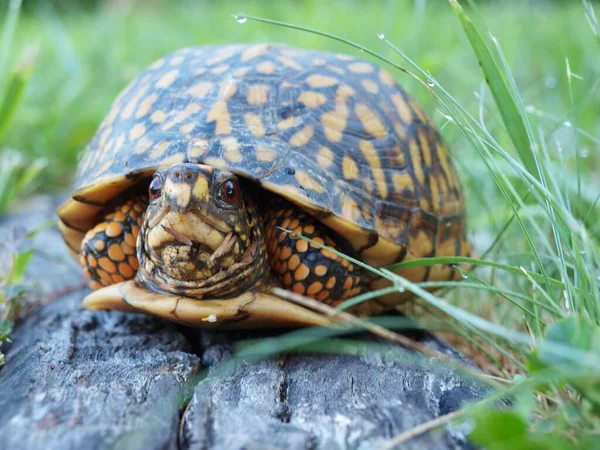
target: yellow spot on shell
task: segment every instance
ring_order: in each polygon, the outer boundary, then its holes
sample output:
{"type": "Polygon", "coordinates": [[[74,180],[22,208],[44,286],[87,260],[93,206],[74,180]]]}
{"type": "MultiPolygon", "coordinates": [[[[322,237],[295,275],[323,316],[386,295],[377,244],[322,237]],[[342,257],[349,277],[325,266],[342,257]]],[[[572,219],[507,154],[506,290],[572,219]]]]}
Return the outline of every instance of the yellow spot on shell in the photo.
{"type": "Polygon", "coordinates": [[[423,129],[419,129],[418,134],[420,145],[422,151],[424,163],[427,166],[431,166],[432,162],[432,157],[430,149],[429,142],[425,133],[423,129]]]}
{"type": "Polygon", "coordinates": [[[179,55],[173,57],[169,60],[169,64],[172,66],[176,66],[182,63],[184,59],[184,56],[179,55]]]}
{"type": "Polygon", "coordinates": [[[336,98],[339,100],[344,100],[356,94],[356,91],[351,87],[347,85],[340,85],[337,90],[336,93],[336,98]]]}
{"type": "Polygon", "coordinates": [[[359,174],[359,170],[357,164],[352,158],[347,155],[345,155],[342,160],[342,167],[344,178],[350,180],[357,179],[359,174]]]}
{"type": "Polygon", "coordinates": [[[378,84],[371,80],[367,79],[366,79],[361,82],[365,90],[370,93],[378,93],[379,89],[379,88],[378,84]]]}
{"type": "Polygon", "coordinates": [[[336,66],[332,65],[328,65],[327,67],[329,70],[341,75],[342,75],[346,72],[345,71],[343,68],[336,66]]]}
{"type": "Polygon", "coordinates": [[[188,93],[193,96],[198,97],[202,97],[212,90],[214,86],[214,84],[210,82],[203,81],[195,84],[191,87],[188,89],[188,93]]]}
{"type": "Polygon", "coordinates": [[[367,63],[363,62],[356,62],[348,65],[348,67],[352,72],[357,73],[370,73],[374,70],[373,66],[367,63]]]}
{"type": "Polygon", "coordinates": [[[149,160],[153,160],[162,157],[167,149],[170,145],[170,142],[166,141],[162,141],[158,143],[153,147],[148,155],[149,160]]]}
{"type": "Polygon", "coordinates": [[[327,98],[324,94],[312,91],[304,91],[298,96],[298,101],[311,108],[315,108],[327,102],[327,98]]]}
{"type": "Polygon", "coordinates": [[[185,158],[185,154],[183,153],[176,153],[167,157],[160,161],[163,166],[167,166],[183,162],[185,158]]]}
{"type": "Polygon", "coordinates": [[[267,148],[261,147],[260,147],[256,149],[256,159],[261,162],[270,162],[274,160],[277,154],[275,150],[267,148]]]}
{"type": "Polygon", "coordinates": [[[340,60],[346,61],[350,61],[354,59],[352,56],[344,54],[336,54],[335,57],[340,60]]]}
{"type": "Polygon", "coordinates": [[[266,45],[254,45],[256,46],[252,46],[243,52],[241,56],[241,60],[245,62],[254,58],[262,55],[266,53],[268,46],[266,45]]]}
{"type": "Polygon", "coordinates": [[[118,106],[113,106],[112,108],[106,117],[103,122],[108,125],[112,125],[113,124],[116,117],[119,113],[119,111],[120,111],[118,106]]]}
{"type": "Polygon", "coordinates": [[[181,133],[185,134],[189,133],[195,128],[196,124],[196,123],[191,122],[181,126],[179,130],[181,133]]]}
{"type": "Polygon", "coordinates": [[[412,108],[414,112],[418,117],[420,119],[421,123],[428,123],[428,120],[423,110],[416,102],[413,98],[409,98],[410,105],[412,108]]]}
{"type": "Polygon", "coordinates": [[[110,133],[112,130],[112,126],[108,126],[110,127],[106,127],[104,131],[102,132],[101,137],[99,143],[100,147],[103,148],[105,147],[106,143],[110,133]]]}
{"type": "Polygon", "coordinates": [[[332,142],[340,142],[342,138],[342,132],[346,129],[348,113],[348,109],[345,103],[336,103],[336,108],[332,111],[321,115],[320,121],[324,128],[324,132],[327,139],[332,142]]]}
{"type": "Polygon", "coordinates": [[[247,101],[248,105],[261,105],[267,103],[268,97],[269,86],[264,84],[257,84],[248,86],[247,101]]]}
{"type": "Polygon", "coordinates": [[[412,253],[419,257],[428,256],[431,252],[433,248],[431,238],[422,230],[417,233],[416,237],[409,235],[408,246],[412,253]]]}
{"type": "Polygon", "coordinates": [[[341,203],[342,215],[344,218],[348,219],[353,222],[360,218],[361,214],[360,209],[355,201],[347,195],[343,194],[341,199],[341,203]]]}
{"type": "Polygon", "coordinates": [[[298,126],[301,121],[300,117],[296,116],[292,116],[285,119],[283,120],[278,123],[278,128],[281,130],[286,130],[293,127],[298,126]]]}
{"type": "Polygon", "coordinates": [[[97,170],[98,173],[102,173],[112,166],[112,161],[110,160],[108,160],[104,162],[97,170]]]}
{"type": "Polygon", "coordinates": [[[405,139],[407,135],[406,130],[406,129],[401,123],[397,123],[397,121],[394,125],[394,130],[395,128],[396,133],[401,139],[405,139]]]}
{"type": "Polygon", "coordinates": [[[232,79],[228,79],[225,83],[222,84],[219,90],[219,97],[223,99],[228,99],[230,98],[236,93],[237,89],[237,82],[232,79]]]}
{"type": "Polygon", "coordinates": [[[374,168],[372,172],[373,177],[377,185],[381,198],[386,199],[388,194],[388,188],[385,177],[385,174],[383,170],[379,168],[374,168]]]}
{"type": "Polygon", "coordinates": [[[240,144],[236,138],[232,137],[228,137],[221,140],[221,144],[225,151],[223,155],[225,159],[226,159],[232,162],[237,163],[242,161],[243,157],[242,153],[240,151],[240,144]]]}
{"type": "Polygon", "coordinates": [[[285,56],[281,56],[277,58],[281,63],[289,67],[297,70],[301,70],[302,66],[296,62],[296,61],[291,58],[285,56]]]}
{"type": "Polygon", "coordinates": [[[217,56],[214,57],[207,61],[207,65],[211,66],[221,62],[229,58],[235,53],[235,49],[231,49],[227,50],[224,50],[219,52],[217,56]]]}
{"type": "Polygon", "coordinates": [[[155,87],[164,89],[172,85],[175,80],[177,76],[179,71],[176,69],[170,71],[165,74],[156,82],[155,87]]]}
{"type": "Polygon", "coordinates": [[[312,60],[311,64],[315,66],[318,66],[326,64],[326,61],[324,59],[320,58],[316,58],[312,60]]]}
{"type": "Polygon", "coordinates": [[[325,169],[327,169],[330,167],[334,160],[334,155],[332,151],[328,148],[326,147],[322,147],[318,150],[317,155],[317,161],[320,166],[325,169]]]}
{"type": "Polygon", "coordinates": [[[429,182],[429,186],[431,194],[431,208],[434,213],[439,213],[440,209],[440,197],[439,186],[435,178],[436,177],[430,177],[429,182]]]}
{"type": "Polygon", "coordinates": [[[115,153],[121,149],[123,145],[125,140],[125,136],[122,134],[118,136],[115,142],[115,150],[114,148],[115,153]]]}
{"type": "Polygon", "coordinates": [[[365,104],[360,103],[355,106],[355,112],[362,124],[365,130],[370,134],[378,138],[382,138],[387,136],[387,130],[385,126],[373,111],[365,104]]]}
{"type": "Polygon", "coordinates": [[[162,126],[162,129],[166,131],[175,125],[179,124],[183,122],[187,119],[193,114],[201,110],[200,104],[194,103],[189,103],[183,111],[178,112],[175,116],[162,126]]]}
{"type": "Polygon", "coordinates": [[[267,74],[271,74],[275,72],[276,68],[275,64],[273,62],[269,61],[265,61],[260,63],[256,66],[256,70],[261,73],[267,74]]]}
{"type": "Polygon", "coordinates": [[[129,133],[129,139],[133,141],[145,134],[146,130],[145,126],[141,123],[136,123],[131,129],[129,133]]]}
{"type": "Polygon", "coordinates": [[[137,104],[140,98],[144,95],[148,88],[147,86],[143,87],[140,87],[131,98],[123,109],[120,115],[121,119],[126,119],[130,118],[135,110],[137,104]]]}
{"type": "Polygon", "coordinates": [[[293,146],[300,147],[306,145],[310,140],[314,134],[314,127],[311,125],[306,125],[306,126],[294,134],[290,139],[289,144],[293,146]]]}
{"type": "Polygon", "coordinates": [[[391,98],[401,119],[403,123],[408,124],[412,123],[413,119],[413,115],[411,110],[408,104],[404,100],[401,95],[397,94],[393,94],[391,98]]]}
{"type": "Polygon", "coordinates": [[[157,69],[161,67],[165,64],[165,62],[164,58],[163,58],[154,62],[149,68],[152,69],[157,69]]]}
{"type": "Polygon", "coordinates": [[[404,189],[408,189],[414,192],[414,183],[410,173],[406,172],[402,172],[394,171],[391,175],[392,184],[396,193],[401,193],[404,189]]]}
{"type": "Polygon", "coordinates": [[[191,159],[196,159],[207,154],[209,149],[209,144],[207,140],[203,139],[195,139],[191,141],[189,146],[187,150],[188,157],[191,159]]]}
{"type": "Polygon", "coordinates": [[[212,69],[211,70],[212,73],[217,74],[221,74],[228,70],[229,66],[230,65],[222,64],[224,65],[220,65],[212,69]]]}
{"type": "Polygon", "coordinates": [[[316,192],[321,193],[325,192],[323,185],[310,176],[307,172],[303,171],[296,171],[295,177],[298,182],[303,188],[311,190],[316,192]]]}
{"type": "Polygon", "coordinates": [[[329,87],[338,84],[338,80],[335,78],[323,75],[319,75],[315,74],[310,76],[305,80],[312,88],[329,87]]]}
{"type": "Polygon", "coordinates": [[[166,117],[167,117],[165,112],[159,110],[154,112],[153,113],[150,118],[150,120],[154,123],[160,123],[164,121],[166,117]]]}
{"type": "Polygon", "coordinates": [[[263,136],[267,133],[263,125],[261,117],[255,114],[245,114],[244,119],[251,133],[255,136],[263,136]]]}
{"type": "Polygon", "coordinates": [[[143,153],[149,149],[152,146],[153,142],[149,139],[147,135],[145,135],[140,139],[133,145],[132,150],[134,153],[139,154],[143,153]]]}
{"type": "Polygon", "coordinates": [[[439,163],[442,170],[445,176],[448,181],[448,185],[450,186],[454,185],[454,176],[455,172],[449,162],[448,157],[448,151],[446,147],[443,143],[438,142],[436,148],[437,146],[437,154],[439,163]]]}
{"type": "Polygon", "coordinates": [[[409,142],[409,149],[413,168],[418,182],[423,186],[425,178],[423,170],[421,163],[421,159],[419,146],[416,140],[412,139],[409,142]]]}
{"type": "Polygon", "coordinates": [[[395,85],[396,81],[394,77],[387,71],[383,69],[381,69],[379,75],[380,80],[383,84],[388,85],[395,85]]]}
{"type": "Polygon", "coordinates": [[[214,104],[207,116],[207,122],[216,122],[215,134],[231,134],[230,117],[228,110],[226,101],[221,101],[214,104]]]}
{"type": "Polygon", "coordinates": [[[378,152],[375,148],[372,142],[367,140],[361,140],[359,143],[359,147],[362,153],[370,167],[374,169],[381,167],[381,163],[378,152]]]}
{"type": "Polygon", "coordinates": [[[208,157],[204,159],[204,164],[211,166],[215,168],[225,169],[228,165],[224,159],[223,158],[213,157],[208,157]]]}
{"type": "Polygon", "coordinates": [[[234,76],[237,77],[242,77],[252,68],[250,67],[243,67],[236,69],[233,73],[234,76]]]}
{"type": "Polygon", "coordinates": [[[157,98],[157,94],[151,94],[142,100],[140,104],[137,109],[135,117],[140,118],[148,114],[154,102],[157,98]]]}

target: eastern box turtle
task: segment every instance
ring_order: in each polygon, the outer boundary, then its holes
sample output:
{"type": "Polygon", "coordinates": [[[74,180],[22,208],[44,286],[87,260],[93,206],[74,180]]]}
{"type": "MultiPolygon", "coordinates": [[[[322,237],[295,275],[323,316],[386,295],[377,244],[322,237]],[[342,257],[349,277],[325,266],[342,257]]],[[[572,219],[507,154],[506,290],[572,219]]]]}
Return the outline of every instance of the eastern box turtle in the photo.
{"type": "MultiPolygon", "coordinates": [[[[94,291],[83,301],[87,308],[141,311],[190,325],[239,327],[316,325],[326,323],[322,316],[270,294],[271,286],[281,286],[333,306],[368,289],[379,289],[390,282],[372,278],[346,259],[285,231],[289,229],[376,267],[422,257],[469,254],[470,246],[466,238],[462,187],[443,140],[421,108],[397,84],[392,74],[363,60],[346,55],[298,49],[280,45],[217,45],[182,49],[152,64],[118,96],[83,156],[78,169],[73,196],[58,209],[60,229],[73,256],[79,259],[94,291]]],[[[411,281],[459,279],[451,264],[401,270],[400,274],[411,281]]],[[[359,314],[379,314],[409,295],[398,292],[361,304],[359,314]]]]}

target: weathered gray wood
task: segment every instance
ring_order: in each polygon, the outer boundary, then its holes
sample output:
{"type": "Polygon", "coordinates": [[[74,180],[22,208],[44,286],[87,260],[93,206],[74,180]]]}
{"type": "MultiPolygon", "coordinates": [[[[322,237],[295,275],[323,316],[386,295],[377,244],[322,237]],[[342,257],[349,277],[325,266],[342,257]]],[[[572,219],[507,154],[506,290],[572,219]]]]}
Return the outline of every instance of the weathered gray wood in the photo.
{"type": "MultiPolygon", "coordinates": [[[[183,448],[230,449],[371,449],[383,444],[398,433],[456,409],[464,402],[481,396],[485,392],[481,384],[446,367],[433,360],[382,342],[377,343],[369,336],[361,336],[359,345],[355,350],[359,356],[347,355],[292,353],[250,364],[240,361],[229,364],[217,362],[226,360],[230,353],[226,338],[203,334],[203,363],[212,365],[207,377],[197,385],[194,397],[184,416],[183,436],[180,441],[183,448]],[[373,346],[384,346],[383,354],[373,355],[373,346]]],[[[412,440],[401,448],[418,449],[470,448],[461,433],[443,431],[412,440]]],[[[425,333],[420,340],[431,348],[460,359],[456,353],[441,341],[425,333]]]]}
{"type": "Polygon", "coordinates": [[[8,362],[0,373],[0,434],[3,448],[18,449],[107,449],[132,436],[148,444],[147,448],[176,448],[179,418],[177,401],[182,385],[198,370],[199,362],[185,338],[170,325],[152,318],[120,313],[95,313],[81,310],[82,291],[76,291],[37,311],[19,327],[6,357],[8,362]]]}
{"type": "MultiPolygon", "coordinates": [[[[42,249],[28,270],[28,280],[36,279],[39,285],[32,298],[32,305],[56,297],[54,301],[34,311],[17,329],[6,355],[7,364],[0,369],[0,447],[15,449],[123,448],[158,449],[374,449],[396,434],[456,409],[463,402],[483,395],[483,385],[427,358],[366,336],[351,337],[362,343],[349,354],[290,353],[256,362],[229,359],[233,344],[246,337],[258,337],[258,333],[197,332],[145,316],[118,312],[92,312],[81,309],[81,301],[87,290],[82,287],[81,271],[68,258],[55,227],[37,236],[34,248],[42,249]],[[189,403],[177,403],[183,387],[200,370],[204,370],[189,403]],[[373,353],[373,344],[384,346],[384,353],[373,353]]],[[[419,449],[469,448],[461,433],[443,429],[440,433],[427,435],[410,441],[404,448],[419,449]]],[[[0,221],[0,235],[12,226],[25,223],[29,228],[53,213],[46,200],[32,213],[0,221]]],[[[420,342],[461,362],[461,356],[442,341],[427,333],[420,333],[420,342]]]]}

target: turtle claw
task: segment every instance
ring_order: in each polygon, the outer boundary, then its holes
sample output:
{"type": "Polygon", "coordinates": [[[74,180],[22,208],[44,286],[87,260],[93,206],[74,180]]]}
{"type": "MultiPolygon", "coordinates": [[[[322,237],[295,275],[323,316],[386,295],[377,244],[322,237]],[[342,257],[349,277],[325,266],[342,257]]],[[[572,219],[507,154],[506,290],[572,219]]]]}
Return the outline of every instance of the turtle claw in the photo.
{"type": "Polygon", "coordinates": [[[131,312],[141,312],[157,316],[189,326],[205,328],[283,328],[307,326],[327,326],[332,324],[327,317],[269,294],[258,292],[248,292],[231,299],[198,300],[187,297],[170,295],[149,291],[135,280],[129,280],[94,291],[83,300],[83,307],[93,310],[117,310],[131,312]]]}

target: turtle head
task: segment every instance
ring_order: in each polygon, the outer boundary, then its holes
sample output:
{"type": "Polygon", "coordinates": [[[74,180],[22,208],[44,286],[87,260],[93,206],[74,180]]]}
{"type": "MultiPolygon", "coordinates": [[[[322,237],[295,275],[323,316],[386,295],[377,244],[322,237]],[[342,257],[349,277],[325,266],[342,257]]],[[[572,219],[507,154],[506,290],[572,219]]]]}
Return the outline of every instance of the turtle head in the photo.
{"type": "Polygon", "coordinates": [[[137,254],[140,264],[138,279],[153,290],[200,298],[209,294],[213,297],[225,297],[247,286],[252,277],[247,277],[245,282],[239,283],[240,274],[250,275],[253,269],[261,260],[259,242],[261,234],[250,199],[243,195],[238,177],[229,172],[198,164],[178,164],[157,171],[149,185],[149,195],[150,201],[137,242],[137,254]]]}

